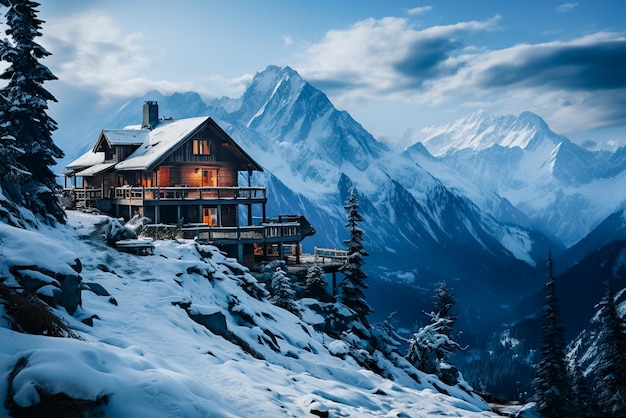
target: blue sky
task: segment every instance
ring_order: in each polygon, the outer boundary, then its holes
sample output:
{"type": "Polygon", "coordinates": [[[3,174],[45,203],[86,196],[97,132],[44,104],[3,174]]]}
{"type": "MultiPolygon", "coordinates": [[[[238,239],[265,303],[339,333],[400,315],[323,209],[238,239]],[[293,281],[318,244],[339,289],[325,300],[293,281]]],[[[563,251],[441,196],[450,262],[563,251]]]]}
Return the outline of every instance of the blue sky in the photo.
{"type": "Polygon", "coordinates": [[[290,66],[328,95],[338,109],[346,110],[376,137],[389,140],[401,138],[406,130],[453,120],[479,108],[499,115],[529,110],[542,116],[557,133],[564,134],[580,143],[588,139],[626,144],[626,0],[539,1],[517,0],[481,1],[449,0],[416,1],[348,0],[339,1],[239,0],[220,1],[202,0],[45,0],[38,16],[45,21],[40,42],[53,54],[44,61],[60,80],[45,85],[60,101],[50,107],[53,114],[87,99],[97,102],[139,96],[154,88],[166,93],[177,91],[196,91],[207,97],[238,96],[255,73],[269,65],[290,66]]]}

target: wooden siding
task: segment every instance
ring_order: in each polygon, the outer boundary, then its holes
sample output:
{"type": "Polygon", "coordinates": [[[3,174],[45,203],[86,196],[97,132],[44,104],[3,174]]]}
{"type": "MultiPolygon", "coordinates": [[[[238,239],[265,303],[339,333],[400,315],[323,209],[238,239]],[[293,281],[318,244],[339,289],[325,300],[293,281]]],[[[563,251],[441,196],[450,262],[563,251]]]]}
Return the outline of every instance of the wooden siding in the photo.
{"type": "Polygon", "coordinates": [[[157,174],[158,178],[158,186],[161,187],[165,187],[170,186],[171,177],[170,174],[170,167],[160,167],[157,174]]]}
{"type": "Polygon", "coordinates": [[[162,174],[166,167],[160,167],[158,176],[159,178],[158,187],[173,187],[183,185],[189,187],[238,187],[238,172],[233,168],[222,166],[207,166],[191,164],[180,164],[169,167],[169,174],[167,177],[168,184],[166,184],[162,174]],[[217,183],[212,185],[210,181],[203,181],[203,174],[205,170],[213,170],[217,171],[217,183]]]}
{"type": "Polygon", "coordinates": [[[223,205],[221,208],[221,226],[228,227],[232,227],[237,226],[238,222],[237,221],[237,205],[223,205]]]}
{"type": "Polygon", "coordinates": [[[207,163],[219,161],[222,161],[221,151],[218,139],[206,128],[205,128],[188,139],[171,154],[165,161],[168,163],[207,163]],[[208,155],[195,155],[193,152],[193,140],[209,140],[211,153],[208,155]]]}
{"type": "Polygon", "coordinates": [[[119,145],[114,147],[115,149],[116,157],[116,161],[123,161],[135,151],[138,147],[137,145],[127,145],[119,146],[119,145]]]}
{"type": "Polygon", "coordinates": [[[194,135],[188,139],[183,143],[166,158],[163,163],[169,164],[184,163],[197,163],[201,164],[212,163],[227,163],[239,170],[240,161],[228,148],[223,145],[223,140],[219,138],[207,127],[194,135]],[[210,144],[211,155],[198,155],[193,153],[193,144],[194,140],[208,140],[210,144]]]}

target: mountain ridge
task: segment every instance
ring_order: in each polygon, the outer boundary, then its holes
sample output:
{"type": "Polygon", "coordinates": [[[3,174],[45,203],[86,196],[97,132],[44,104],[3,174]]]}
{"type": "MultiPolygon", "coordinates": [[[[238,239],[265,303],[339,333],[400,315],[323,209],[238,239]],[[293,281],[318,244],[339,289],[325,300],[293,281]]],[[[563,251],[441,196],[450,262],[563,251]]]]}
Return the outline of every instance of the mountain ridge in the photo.
{"type": "MultiPolygon", "coordinates": [[[[524,112],[517,116],[510,115],[497,117],[481,112],[475,112],[450,124],[437,125],[429,131],[431,136],[404,151],[437,177],[444,179],[449,186],[459,188],[487,212],[493,204],[488,196],[496,196],[505,199],[528,218],[527,226],[538,229],[547,235],[556,238],[566,246],[570,246],[579,240],[613,212],[626,206],[623,181],[626,177],[626,147],[613,152],[585,150],[563,136],[555,134],[540,117],[529,112],[524,112]],[[435,154],[431,158],[424,154],[425,149],[435,154]]],[[[493,213],[499,220],[501,215],[493,213]]]]}

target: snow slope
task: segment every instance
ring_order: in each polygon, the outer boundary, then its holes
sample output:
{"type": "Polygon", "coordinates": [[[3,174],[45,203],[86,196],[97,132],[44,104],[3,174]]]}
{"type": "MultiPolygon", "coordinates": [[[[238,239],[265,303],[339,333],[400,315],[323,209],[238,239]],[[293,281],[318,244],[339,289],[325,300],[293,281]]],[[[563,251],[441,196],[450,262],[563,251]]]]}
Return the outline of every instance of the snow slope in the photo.
{"type": "Polygon", "coordinates": [[[107,399],[98,407],[103,416],[128,417],[182,417],[305,416],[312,410],[329,412],[331,416],[492,416],[485,402],[455,387],[449,387],[430,376],[419,374],[421,383],[417,383],[402,369],[380,360],[393,380],[386,379],[362,369],[350,356],[344,356],[348,345],[315,330],[311,324],[321,319],[301,302],[302,319],[270,304],[264,296],[263,286],[242,267],[209,245],[197,247],[193,241],[155,241],[155,255],[143,257],[118,252],[105,244],[98,227],[104,217],[68,212],[68,226],[43,227],[38,231],[26,231],[0,223],[0,266],[6,284],[15,285],[9,267],[27,262],[52,271],[66,269],[80,259],[82,267],[81,275],[85,288],[82,292],[82,305],[72,317],[58,309],[65,321],[79,332],[81,339],[56,338],[21,334],[7,329],[7,320],[0,321],[0,390],[2,405],[0,416],[8,416],[6,397],[11,392],[11,401],[22,407],[39,404],[42,393],[63,393],[72,398],[87,400],[107,399]],[[435,387],[445,388],[452,396],[440,394],[435,387]],[[80,321],[91,318],[93,327],[80,321]]]}

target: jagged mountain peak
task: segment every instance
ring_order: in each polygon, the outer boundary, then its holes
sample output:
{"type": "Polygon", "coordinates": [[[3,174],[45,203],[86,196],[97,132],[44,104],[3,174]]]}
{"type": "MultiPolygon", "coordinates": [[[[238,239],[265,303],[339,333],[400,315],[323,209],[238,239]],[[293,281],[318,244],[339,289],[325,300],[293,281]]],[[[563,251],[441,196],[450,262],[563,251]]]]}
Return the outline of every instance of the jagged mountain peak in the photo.
{"type": "Polygon", "coordinates": [[[544,139],[548,140],[555,146],[567,139],[556,134],[550,130],[547,124],[540,116],[528,111],[523,112],[518,115],[506,115],[496,116],[483,110],[477,110],[451,123],[438,124],[432,125],[421,130],[421,141],[431,154],[438,156],[451,152],[468,149],[476,151],[480,151],[496,145],[509,148],[518,147],[522,149],[532,148],[544,139]]]}
{"type": "Polygon", "coordinates": [[[289,67],[281,67],[270,65],[264,70],[255,74],[252,80],[240,98],[236,100],[237,104],[233,113],[246,122],[248,126],[258,123],[265,112],[273,108],[280,108],[284,110],[294,103],[299,97],[301,93],[308,83],[300,77],[298,73],[289,67]]]}
{"type": "Polygon", "coordinates": [[[293,178],[300,177],[304,181],[329,177],[321,182],[334,186],[337,180],[336,176],[327,176],[334,171],[333,167],[342,167],[347,170],[353,167],[360,172],[366,170],[370,163],[388,151],[387,147],[379,142],[346,112],[337,110],[325,94],[303,79],[296,71],[289,67],[268,66],[266,69],[256,74],[248,87],[234,105],[230,103],[228,114],[221,114],[220,118],[241,130],[251,130],[265,138],[265,146],[263,152],[257,155],[257,160],[266,168],[275,173],[288,167],[280,162],[279,155],[292,162],[287,175],[293,178]]]}

